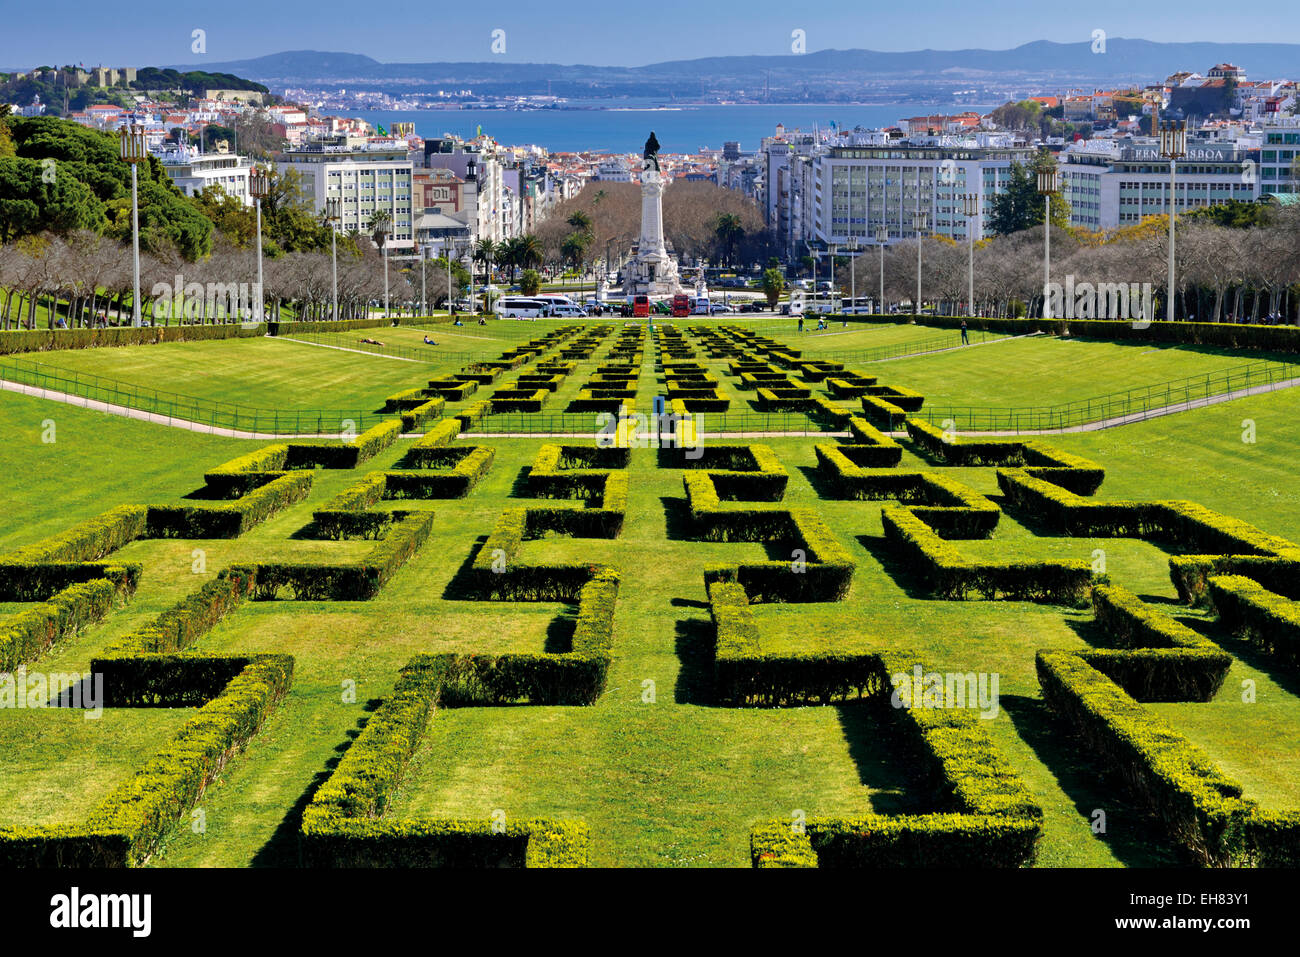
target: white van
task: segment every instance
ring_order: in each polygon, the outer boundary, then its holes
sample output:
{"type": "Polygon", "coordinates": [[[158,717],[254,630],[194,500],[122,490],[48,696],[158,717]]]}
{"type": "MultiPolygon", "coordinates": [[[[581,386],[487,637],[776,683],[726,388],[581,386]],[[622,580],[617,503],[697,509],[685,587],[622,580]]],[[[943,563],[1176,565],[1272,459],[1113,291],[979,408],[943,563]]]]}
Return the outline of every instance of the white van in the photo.
{"type": "Polygon", "coordinates": [[[550,303],[539,299],[516,297],[503,297],[494,304],[493,310],[503,318],[535,318],[549,315],[552,307],[550,303]]]}
{"type": "Polygon", "coordinates": [[[586,310],[579,306],[569,303],[552,303],[550,315],[557,318],[586,318],[588,314],[586,310]]]}

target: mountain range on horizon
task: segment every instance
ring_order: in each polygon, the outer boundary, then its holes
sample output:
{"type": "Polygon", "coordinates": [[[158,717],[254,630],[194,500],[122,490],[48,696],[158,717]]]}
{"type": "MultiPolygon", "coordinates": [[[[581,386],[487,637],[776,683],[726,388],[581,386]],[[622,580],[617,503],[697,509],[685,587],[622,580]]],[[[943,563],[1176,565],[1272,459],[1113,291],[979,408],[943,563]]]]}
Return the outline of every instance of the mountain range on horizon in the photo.
{"type": "Polygon", "coordinates": [[[173,64],[173,68],[232,73],[259,81],[284,83],[335,80],[409,81],[470,83],[489,81],[513,83],[529,82],[620,83],[678,78],[691,80],[771,73],[775,77],[813,76],[831,73],[910,78],[941,75],[952,77],[1050,75],[1105,78],[1147,77],[1149,83],[1179,70],[1206,70],[1215,63],[1230,62],[1242,67],[1253,78],[1287,78],[1300,72],[1300,43],[1270,43],[1162,42],[1114,37],[1106,40],[1104,52],[1094,52],[1092,40],[1070,43],[1038,40],[1007,50],[972,49],[889,52],[860,49],[828,49],[797,55],[736,55],[665,61],[630,67],[511,62],[504,60],[468,61],[383,62],[362,54],[314,51],[287,51],[259,57],[218,63],[173,64]]]}

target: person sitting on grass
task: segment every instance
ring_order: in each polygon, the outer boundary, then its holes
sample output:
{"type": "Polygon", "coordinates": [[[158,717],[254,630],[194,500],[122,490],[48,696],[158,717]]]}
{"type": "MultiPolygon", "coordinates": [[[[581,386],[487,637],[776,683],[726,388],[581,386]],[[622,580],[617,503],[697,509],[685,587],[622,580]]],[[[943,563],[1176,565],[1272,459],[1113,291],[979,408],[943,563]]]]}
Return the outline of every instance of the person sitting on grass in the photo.
{"type": "Polygon", "coordinates": [[[426,334],[424,337],[424,343],[428,345],[437,345],[437,343],[433,340],[426,334]]]}

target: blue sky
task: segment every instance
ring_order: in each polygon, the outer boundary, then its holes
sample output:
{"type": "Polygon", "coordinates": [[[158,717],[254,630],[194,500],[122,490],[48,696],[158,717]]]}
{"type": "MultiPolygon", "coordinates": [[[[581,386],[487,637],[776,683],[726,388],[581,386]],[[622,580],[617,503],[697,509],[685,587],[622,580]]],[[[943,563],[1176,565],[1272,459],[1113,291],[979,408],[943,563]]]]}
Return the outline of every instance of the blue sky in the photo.
{"type": "Polygon", "coordinates": [[[386,61],[489,60],[492,30],[506,29],[506,58],[511,61],[632,65],[712,55],[790,53],[791,30],[805,30],[808,50],[858,48],[898,50],[980,47],[1002,50],[1031,40],[1082,41],[1101,28],[1111,37],[1135,37],[1161,41],[1286,41],[1300,38],[1300,5],[1270,1],[1236,7],[1219,0],[1186,0],[1159,4],[1144,0],[1103,0],[1066,6],[1034,0],[921,0],[870,4],[857,0],[814,0],[803,5],[784,0],[713,3],[697,0],[553,0],[497,0],[490,2],[390,0],[375,5],[349,0],[280,0],[236,5],[153,0],[106,3],[101,0],[5,0],[0,6],[0,68],[72,62],[109,65],[222,62],[300,48],[361,53],[386,61]],[[194,29],[206,30],[206,55],[191,52],[194,29]],[[368,10],[382,10],[382,20],[365,16],[368,10]]]}

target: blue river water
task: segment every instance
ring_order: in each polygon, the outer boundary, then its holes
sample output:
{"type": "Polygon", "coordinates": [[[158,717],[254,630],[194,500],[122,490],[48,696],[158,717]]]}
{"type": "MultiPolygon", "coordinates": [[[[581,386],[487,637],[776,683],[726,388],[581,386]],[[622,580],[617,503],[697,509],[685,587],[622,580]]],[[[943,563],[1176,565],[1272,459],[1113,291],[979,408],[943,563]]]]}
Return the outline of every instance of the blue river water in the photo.
{"type": "Polygon", "coordinates": [[[658,105],[653,103],[610,107],[606,100],[604,107],[525,110],[493,109],[439,110],[401,112],[365,111],[350,113],[387,128],[392,122],[414,122],[417,135],[428,138],[450,133],[473,138],[479,127],[505,145],[535,144],[553,151],[639,152],[650,130],[654,130],[664,152],[691,153],[705,147],[720,149],[724,141],[738,140],[742,150],[752,150],[781,123],[789,130],[828,129],[832,122],[842,129],[894,126],[902,117],[973,110],[986,113],[991,106],[920,103],[899,103],[879,105],[809,104],[713,105],[658,105]]]}

